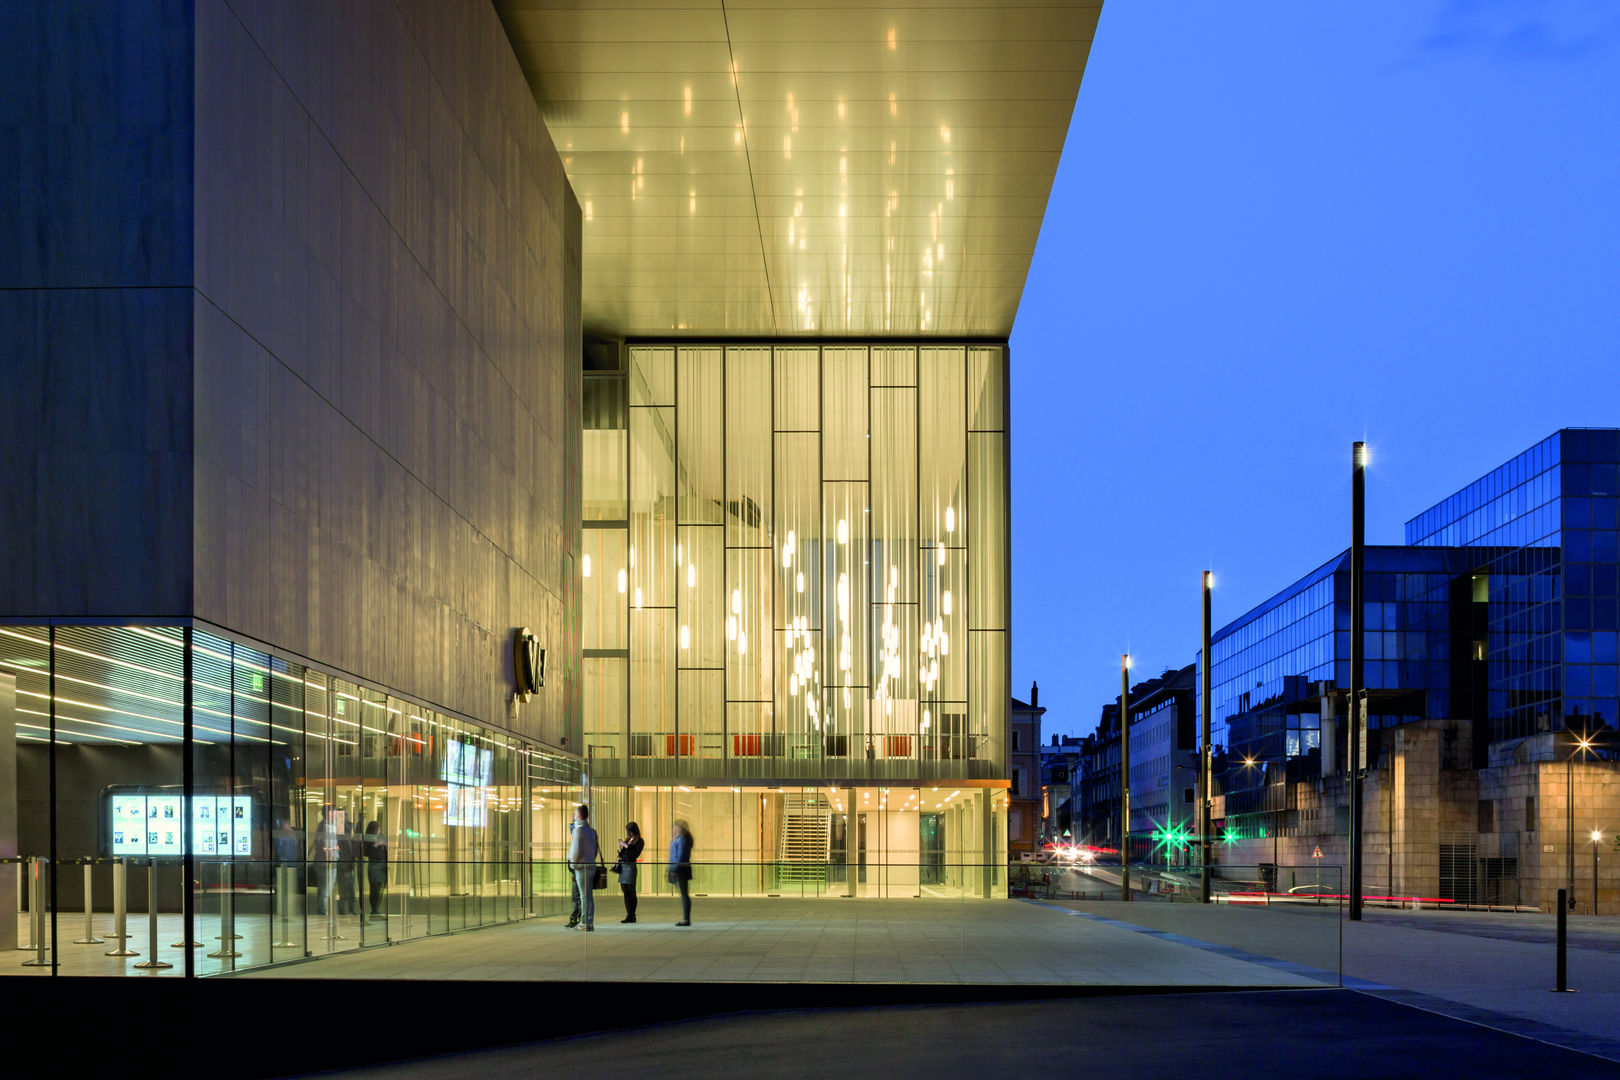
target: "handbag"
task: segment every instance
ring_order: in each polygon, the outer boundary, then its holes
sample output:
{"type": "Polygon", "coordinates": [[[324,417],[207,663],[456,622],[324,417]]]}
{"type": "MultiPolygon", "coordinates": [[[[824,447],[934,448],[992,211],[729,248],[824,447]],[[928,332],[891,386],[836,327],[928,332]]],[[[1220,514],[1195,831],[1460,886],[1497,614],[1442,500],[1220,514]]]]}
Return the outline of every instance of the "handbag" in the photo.
{"type": "Polygon", "coordinates": [[[607,884],[607,871],[599,850],[598,855],[598,864],[593,870],[592,886],[593,891],[605,889],[607,884]]]}

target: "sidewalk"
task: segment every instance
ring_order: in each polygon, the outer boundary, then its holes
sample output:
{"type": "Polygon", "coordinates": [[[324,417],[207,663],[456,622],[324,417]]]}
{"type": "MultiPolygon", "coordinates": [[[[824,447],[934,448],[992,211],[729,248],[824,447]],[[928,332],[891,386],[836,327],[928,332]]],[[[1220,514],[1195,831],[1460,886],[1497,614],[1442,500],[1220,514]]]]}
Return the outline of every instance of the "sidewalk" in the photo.
{"type": "Polygon", "coordinates": [[[1555,977],[1554,916],[1538,914],[1368,910],[1362,923],[1347,922],[1337,908],[1288,907],[1248,908],[1219,905],[1053,901],[1058,905],[1092,917],[1138,926],[1156,935],[1172,934],[1285,962],[1331,971],[1342,940],[1344,985],[1428,1010],[1620,1060],[1620,919],[1584,916],[1571,917],[1568,968],[1573,995],[1550,993],[1555,977]]]}

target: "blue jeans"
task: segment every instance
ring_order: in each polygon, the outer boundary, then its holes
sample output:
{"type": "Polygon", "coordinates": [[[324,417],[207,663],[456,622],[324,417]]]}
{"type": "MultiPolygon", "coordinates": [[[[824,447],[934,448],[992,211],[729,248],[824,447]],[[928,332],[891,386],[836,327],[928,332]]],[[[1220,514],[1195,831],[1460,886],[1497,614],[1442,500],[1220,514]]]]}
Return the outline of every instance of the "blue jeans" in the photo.
{"type": "Polygon", "coordinates": [[[594,891],[592,887],[595,865],[589,865],[584,867],[577,867],[572,870],[575,884],[578,890],[582,908],[581,923],[588,927],[594,926],[594,891]]]}

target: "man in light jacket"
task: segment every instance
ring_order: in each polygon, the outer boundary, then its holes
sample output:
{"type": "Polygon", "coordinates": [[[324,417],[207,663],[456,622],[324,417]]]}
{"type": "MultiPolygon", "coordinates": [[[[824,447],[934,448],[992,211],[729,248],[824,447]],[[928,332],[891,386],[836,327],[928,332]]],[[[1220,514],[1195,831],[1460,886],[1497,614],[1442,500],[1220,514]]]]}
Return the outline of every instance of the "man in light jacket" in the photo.
{"type": "Polygon", "coordinates": [[[578,928],[587,931],[594,931],[594,891],[592,887],[592,878],[598,856],[598,840],[596,832],[589,824],[589,808],[582,804],[577,807],[575,821],[568,853],[568,861],[583,907],[583,920],[578,928]]]}

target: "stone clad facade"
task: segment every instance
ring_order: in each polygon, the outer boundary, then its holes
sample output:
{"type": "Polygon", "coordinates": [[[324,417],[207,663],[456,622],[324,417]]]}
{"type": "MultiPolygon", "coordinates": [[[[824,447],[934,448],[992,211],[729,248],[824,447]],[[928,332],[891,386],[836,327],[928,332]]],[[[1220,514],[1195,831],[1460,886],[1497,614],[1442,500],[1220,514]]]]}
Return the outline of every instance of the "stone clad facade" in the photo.
{"type": "Polygon", "coordinates": [[[193,619],[566,750],[579,747],[580,210],[498,17],[478,0],[293,5],[237,0],[135,0],[94,16],[30,4],[3,100],[19,212],[0,216],[0,299],[8,390],[0,399],[0,515],[8,524],[8,558],[0,572],[0,619],[193,619]],[[512,706],[511,632],[527,625],[548,650],[549,688],[518,710],[512,706]]]}

